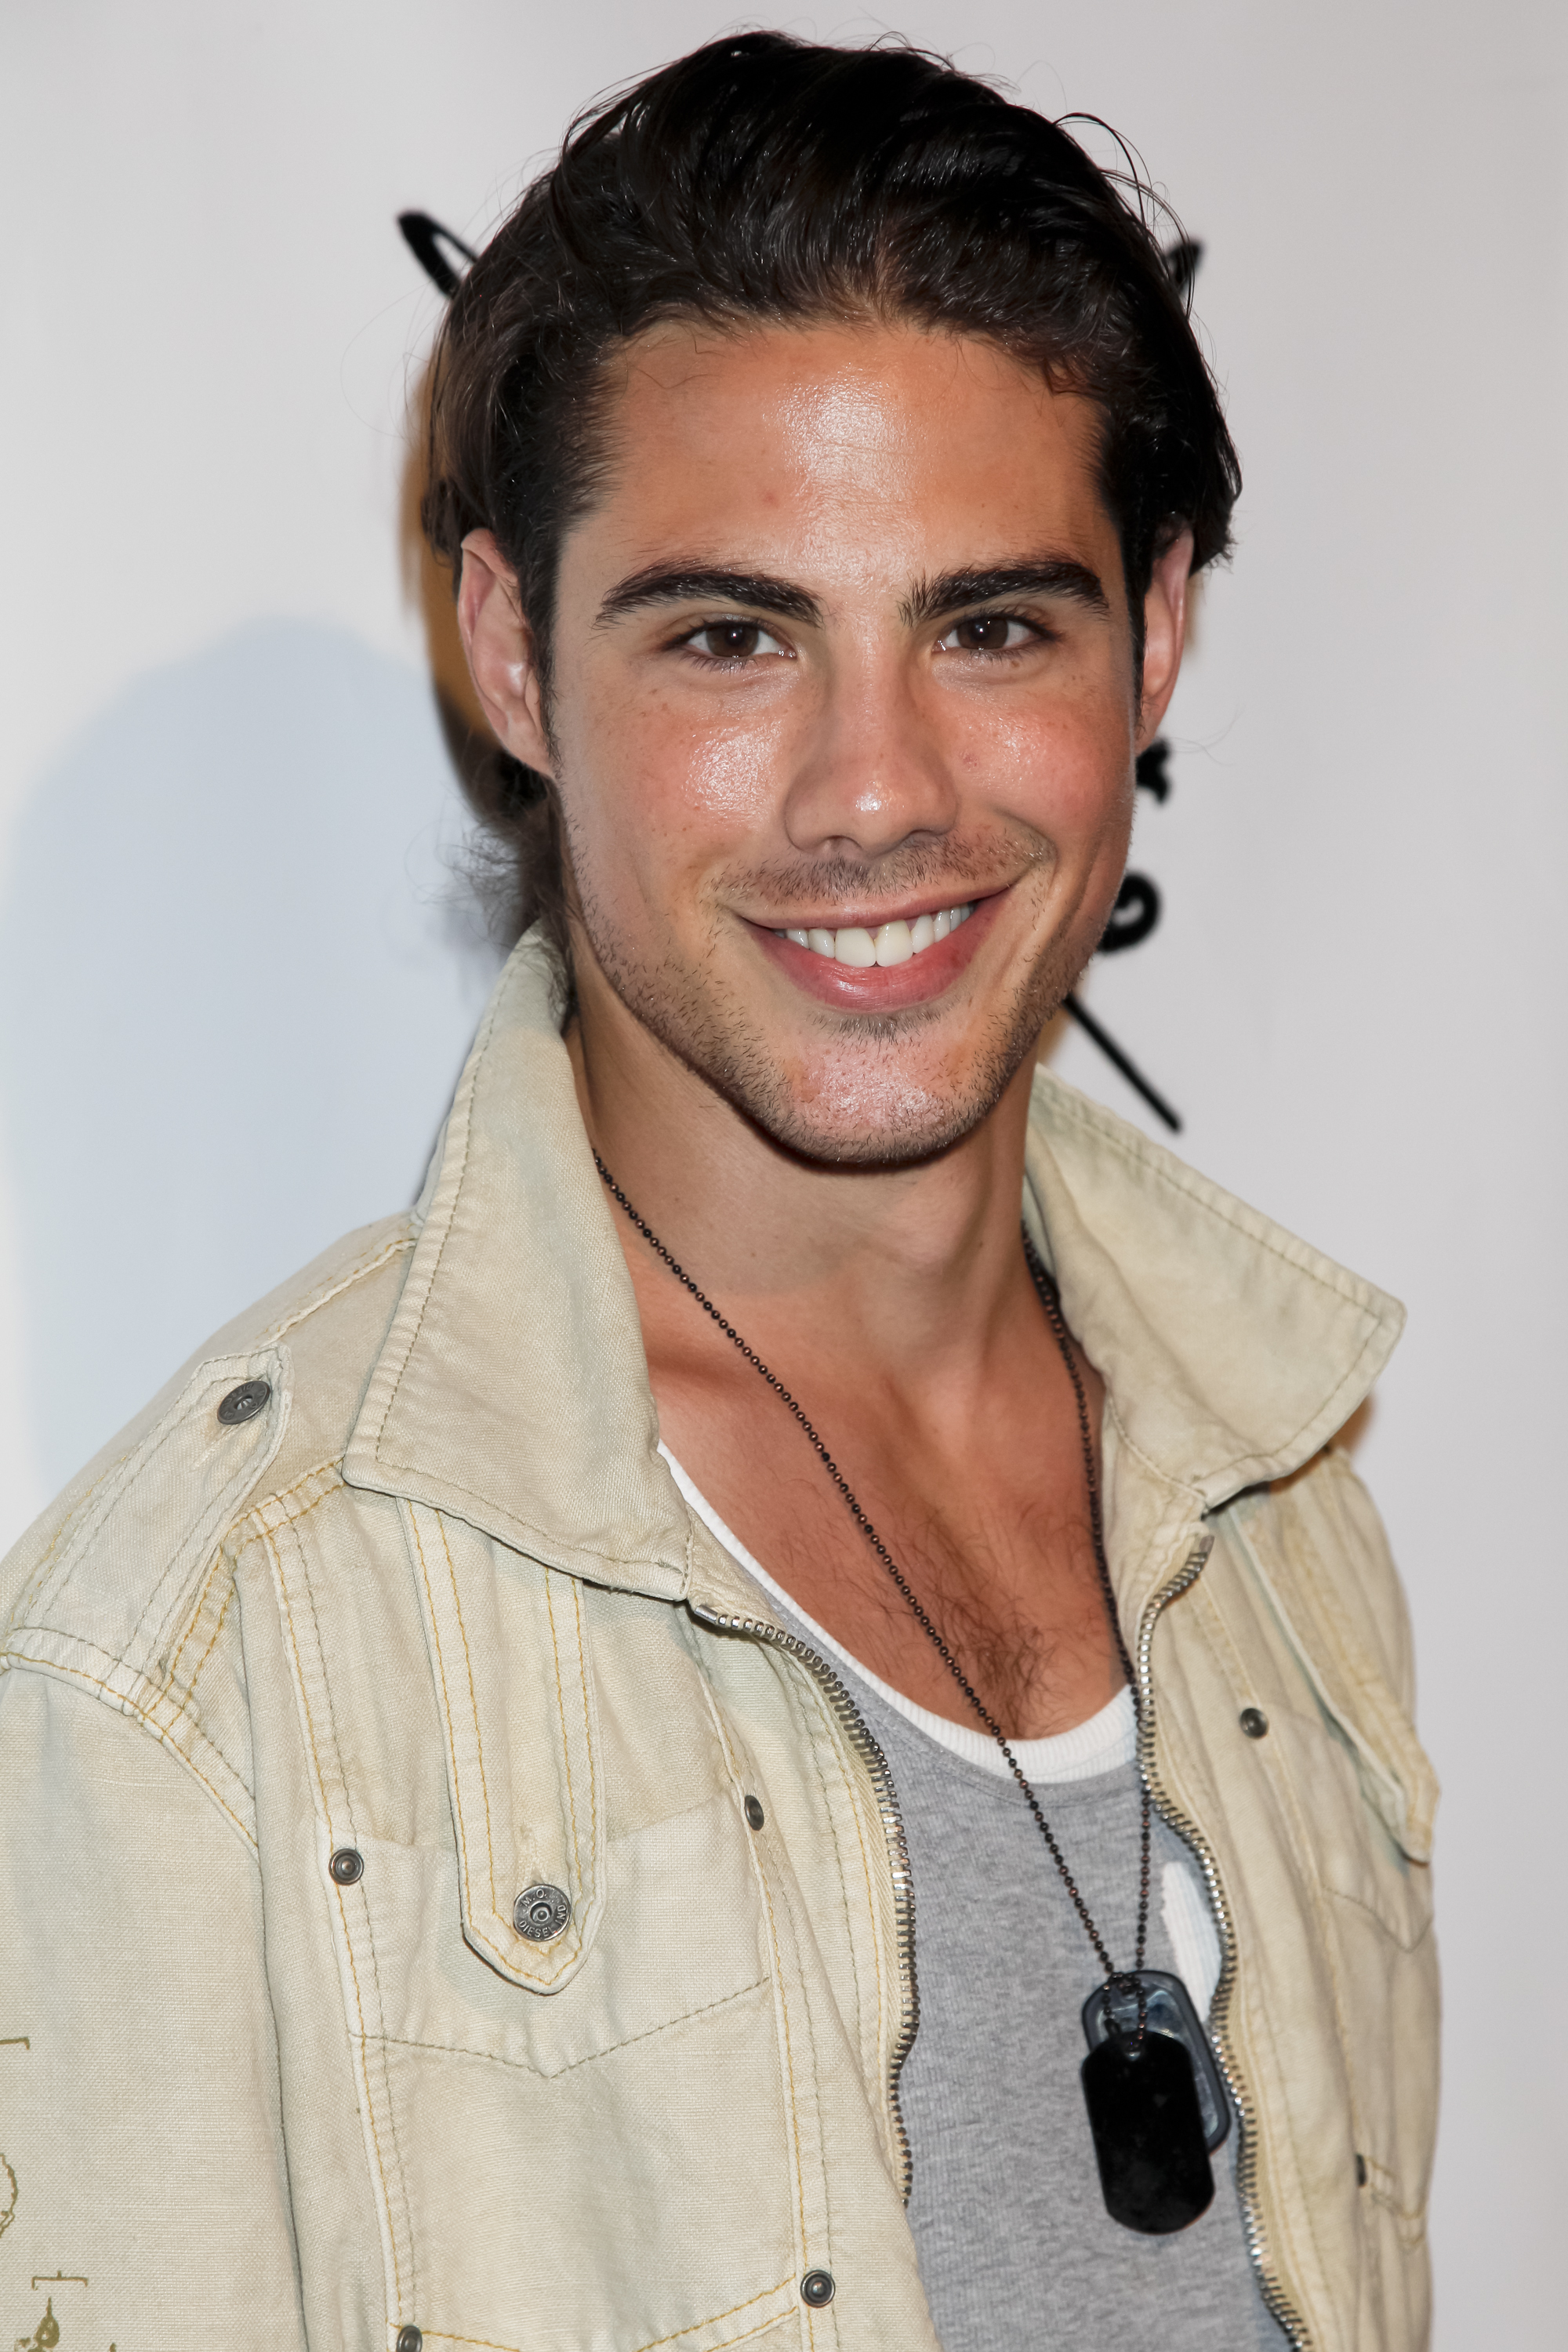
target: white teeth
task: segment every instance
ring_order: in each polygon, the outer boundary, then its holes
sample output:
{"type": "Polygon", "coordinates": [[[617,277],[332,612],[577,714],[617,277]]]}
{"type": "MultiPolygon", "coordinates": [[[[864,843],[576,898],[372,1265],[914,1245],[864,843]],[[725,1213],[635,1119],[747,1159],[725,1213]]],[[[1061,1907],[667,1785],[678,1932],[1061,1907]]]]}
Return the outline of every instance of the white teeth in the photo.
{"type": "Polygon", "coordinates": [[[837,929],[835,935],[835,953],[837,961],[847,966],[868,968],[874,966],[878,961],[876,946],[869,929],[859,927],[849,927],[837,929]]]}
{"type": "Polygon", "coordinates": [[[889,967],[903,963],[949,936],[972,916],[973,906],[967,904],[917,918],[912,923],[898,920],[880,926],[874,934],[866,927],[790,929],[779,934],[815,953],[853,968],[889,967]]]}

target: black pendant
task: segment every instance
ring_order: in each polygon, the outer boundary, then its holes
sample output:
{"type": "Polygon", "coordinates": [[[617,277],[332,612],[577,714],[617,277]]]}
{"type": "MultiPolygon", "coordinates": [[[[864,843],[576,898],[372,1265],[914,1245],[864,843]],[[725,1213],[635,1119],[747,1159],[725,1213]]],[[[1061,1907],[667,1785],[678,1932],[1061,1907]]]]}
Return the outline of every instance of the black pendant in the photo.
{"type": "Polygon", "coordinates": [[[1214,2183],[1191,2060],[1179,2042],[1155,2032],[1128,2036],[1113,2032],[1082,2062],[1081,2077],[1107,2210],[1119,2224],[1142,2234],[1169,2234],[1188,2226],[1206,2210],[1214,2196],[1214,2183]]]}
{"type": "Polygon", "coordinates": [[[1228,2099],[1214,2051],[1182,1979],[1173,1974],[1144,1968],[1096,1988],[1084,2002],[1081,2016],[1086,2041],[1091,2050],[1119,2030],[1124,2036],[1137,2030],[1139,2020],[1138,1988],[1142,1987],[1145,2031],[1169,2036],[1184,2046],[1192,2063],[1206,2148],[1212,2153],[1227,2137],[1231,2117],[1228,2099]]]}

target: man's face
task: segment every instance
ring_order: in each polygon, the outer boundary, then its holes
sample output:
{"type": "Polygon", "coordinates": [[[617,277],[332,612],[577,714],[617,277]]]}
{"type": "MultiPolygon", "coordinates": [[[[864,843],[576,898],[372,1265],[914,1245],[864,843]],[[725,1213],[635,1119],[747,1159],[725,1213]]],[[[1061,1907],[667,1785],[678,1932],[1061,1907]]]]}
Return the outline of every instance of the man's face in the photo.
{"type": "MultiPolygon", "coordinates": [[[[596,504],[564,539],[559,583],[547,743],[532,689],[502,714],[510,749],[555,775],[565,821],[584,1046],[598,1022],[631,1017],[780,1143],[819,1161],[897,1163],[929,1156],[969,1132],[994,1107],[1099,939],[1120,883],[1130,828],[1140,705],[1117,535],[1096,485],[1097,414],[986,343],[898,326],[826,324],[721,334],[687,326],[659,329],[634,344],[611,397],[608,473],[596,504]]],[[[1177,583],[1174,647],[1152,598],[1150,659],[1173,675],[1181,629],[1177,583]]]]}

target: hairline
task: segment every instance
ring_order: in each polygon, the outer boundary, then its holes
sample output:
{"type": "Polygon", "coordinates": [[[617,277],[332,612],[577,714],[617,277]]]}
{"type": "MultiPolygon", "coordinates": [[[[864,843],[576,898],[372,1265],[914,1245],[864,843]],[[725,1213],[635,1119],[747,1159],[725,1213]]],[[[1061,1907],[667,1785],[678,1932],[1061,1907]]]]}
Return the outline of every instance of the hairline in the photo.
{"type": "MultiPolygon", "coordinates": [[[[584,426],[578,499],[559,519],[542,583],[547,610],[526,612],[547,718],[552,698],[553,638],[563,553],[570,533],[597,509],[615,462],[609,436],[599,429],[603,412],[615,399],[609,378],[618,362],[630,369],[637,349],[665,331],[686,326],[727,341],[772,331],[805,333],[828,325],[862,326],[869,330],[904,326],[956,342],[982,343],[1040,382],[1048,395],[1079,399],[1093,415],[1097,443],[1090,460],[1100,503],[1116,538],[1121,591],[1131,630],[1136,667],[1141,667],[1143,630],[1142,602],[1135,604],[1126,566],[1129,526],[1116,513],[1105,468],[1112,418],[1109,405],[1073,371],[1071,358],[1053,359],[1010,338],[959,320],[923,317],[918,308],[889,294],[847,295],[843,300],[804,307],[673,304],[656,310],[595,354],[584,380],[582,408],[584,426]]],[[[1153,533],[1152,554],[1157,557],[1172,520],[1153,533]]]]}

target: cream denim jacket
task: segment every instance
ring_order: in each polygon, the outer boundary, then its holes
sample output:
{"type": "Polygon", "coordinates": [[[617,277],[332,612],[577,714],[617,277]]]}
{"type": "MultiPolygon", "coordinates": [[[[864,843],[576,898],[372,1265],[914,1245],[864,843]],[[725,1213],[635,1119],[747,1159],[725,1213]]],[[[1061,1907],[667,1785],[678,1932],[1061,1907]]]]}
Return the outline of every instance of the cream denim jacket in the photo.
{"type": "MultiPolygon", "coordinates": [[[[767,1601],[689,1512],[660,1457],[633,1293],[578,1113],[541,950],[525,940],[496,988],[419,1207],[352,1238],[224,1333],[72,1486],[0,1573],[0,2338],[80,2352],[711,2352],[740,2344],[820,2352],[936,2352],[903,2208],[910,2170],[897,2081],[918,2023],[911,1892],[900,1819],[881,1758],[831,1671],[777,1628],[767,1601]],[[519,1933],[519,1895],[558,1889],[565,1924],[547,1941],[519,1933]],[[268,1391],[248,1419],[218,1409],[247,1382],[268,1391]]],[[[1436,1996],[1428,1865],[1435,1782],[1413,1732],[1407,1620],[1378,1523],[1334,1437],[1396,1339],[1399,1308],[1047,1075],[1037,1078],[1024,1210],[1105,1384],[1109,1544],[1123,1624],[1144,1690],[1142,1769],[1206,1875],[1226,1956],[1212,2021],[1241,2123],[1240,2181],[1259,2280],[1296,2345],[1401,2352],[1426,2340],[1424,2219],[1436,2089],[1436,1996]]]]}

